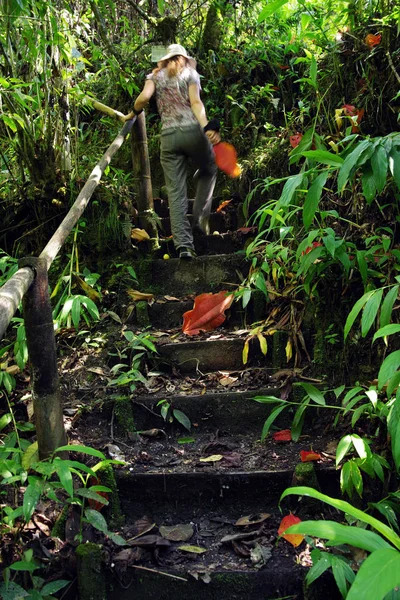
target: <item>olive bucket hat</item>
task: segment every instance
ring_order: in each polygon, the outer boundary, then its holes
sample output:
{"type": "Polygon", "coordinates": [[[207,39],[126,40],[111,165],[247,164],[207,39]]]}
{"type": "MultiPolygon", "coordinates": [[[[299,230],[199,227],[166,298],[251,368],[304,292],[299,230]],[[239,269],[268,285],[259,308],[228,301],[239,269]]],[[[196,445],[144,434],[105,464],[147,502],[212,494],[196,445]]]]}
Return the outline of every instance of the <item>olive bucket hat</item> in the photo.
{"type": "Polygon", "coordinates": [[[161,62],[167,60],[175,56],[180,55],[188,59],[189,63],[191,67],[196,68],[196,60],[188,55],[185,49],[182,45],[178,44],[170,44],[167,49],[167,54],[158,60],[161,62]]]}

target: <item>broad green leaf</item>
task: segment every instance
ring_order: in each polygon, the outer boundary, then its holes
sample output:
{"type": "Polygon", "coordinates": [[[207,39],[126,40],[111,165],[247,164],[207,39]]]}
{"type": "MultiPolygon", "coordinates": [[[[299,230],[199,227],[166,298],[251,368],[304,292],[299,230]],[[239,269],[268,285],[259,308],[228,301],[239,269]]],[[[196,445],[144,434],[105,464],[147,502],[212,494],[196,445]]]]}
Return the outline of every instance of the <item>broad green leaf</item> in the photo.
{"type": "Polygon", "coordinates": [[[278,397],[272,396],[260,396],[262,397],[256,396],[258,397],[251,398],[255,401],[262,404],[267,404],[280,403],[287,404],[287,402],[282,400],[278,397]]]}
{"type": "Polygon", "coordinates": [[[339,442],[336,451],[336,467],[338,466],[345,456],[352,445],[352,436],[350,435],[345,435],[339,442]]]}
{"type": "Polygon", "coordinates": [[[314,180],[307,193],[303,209],[303,222],[306,229],[309,228],[314,218],[321,196],[322,190],[326,182],[328,171],[322,173],[314,180]]]}
{"type": "Polygon", "coordinates": [[[9,566],[8,568],[12,570],[19,571],[24,571],[33,572],[39,568],[38,565],[33,562],[29,561],[17,561],[9,566]]]}
{"type": "Polygon", "coordinates": [[[10,580],[7,585],[5,582],[0,583],[0,597],[3,600],[19,600],[28,596],[29,592],[25,591],[21,586],[10,580]]]}
{"type": "Polygon", "coordinates": [[[343,512],[348,514],[356,519],[368,524],[378,532],[389,540],[394,546],[400,550],[400,537],[389,527],[377,519],[363,511],[355,507],[351,504],[343,500],[330,497],[312,488],[304,486],[299,486],[286,489],[281,496],[280,502],[286,497],[293,494],[315,498],[343,512]]]}
{"type": "Polygon", "coordinates": [[[361,251],[357,250],[356,252],[356,256],[359,269],[362,280],[364,284],[366,283],[368,275],[368,265],[365,259],[365,251],[361,251]]]}
{"type": "Polygon", "coordinates": [[[44,585],[42,589],[40,590],[42,595],[43,596],[50,595],[54,594],[71,583],[71,581],[63,580],[56,580],[44,585]]]}
{"type": "Polygon", "coordinates": [[[354,573],[349,565],[343,557],[338,556],[331,554],[330,559],[332,565],[332,569],[335,581],[341,594],[345,599],[347,592],[348,588],[348,584],[347,582],[351,583],[354,581],[355,577],[354,573]]]}
{"type": "Polygon", "coordinates": [[[17,132],[17,127],[14,119],[3,113],[1,116],[4,122],[14,133],[17,132]]]}
{"type": "Polygon", "coordinates": [[[391,377],[396,373],[400,366],[400,350],[396,350],[398,351],[393,352],[386,357],[380,368],[378,376],[378,389],[381,390],[391,377]]]}
{"type": "Polygon", "coordinates": [[[294,194],[299,186],[302,184],[304,177],[303,173],[299,173],[299,174],[289,177],[284,186],[282,192],[281,196],[279,200],[279,204],[281,207],[285,207],[289,206],[294,194]]]}
{"type": "Polygon", "coordinates": [[[81,317],[81,303],[80,298],[79,296],[74,298],[72,305],[71,313],[72,321],[74,325],[76,330],[78,330],[79,326],[79,322],[81,317]]]}
{"type": "Polygon", "coordinates": [[[245,289],[242,296],[242,304],[243,308],[245,308],[249,302],[251,298],[252,293],[250,289],[245,289]]]}
{"type": "Polygon", "coordinates": [[[190,420],[185,413],[177,409],[173,409],[173,414],[176,419],[180,423],[189,431],[191,430],[191,422],[190,420]]]}
{"type": "MultiPolygon", "coordinates": [[[[321,556],[317,562],[315,562],[313,557],[313,565],[306,575],[306,582],[307,586],[308,586],[321,576],[325,571],[331,567],[331,563],[328,557],[328,553],[321,553],[321,556]]],[[[292,528],[297,526],[293,526],[288,529],[292,530],[292,528]]],[[[310,523],[309,521],[304,523],[310,523]]],[[[311,532],[309,535],[313,535],[311,532]]],[[[323,538],[322,534],[320,537],[323,538]]]]}
{"type": "Polygon", "coordinates": [[[378,192],[381,193],[385,186],[387,175],[388,164],[388,160],[386,152],[382,145],[378,144],[371,158],[371,164],[374,176],[377,189],[378,192]]]}
{"type": "Polygon", "coordinates": [[[317,62],[315,56],[313,56],[311,60],[310,67],[310,79],[313,87],[317,89],[317,83],[318,67],[317,62]]]}
{"type": "Polygon", "coordinates": [[[400,324],[389,324],[391,325],[386,325],[381,328],[374,334],[373,341],[374,341],[379,338],[384,337],[395,334],[400,332],[400,324]]]}
{"type": "Polygon", "coordinates": [[[377,188],[375,177],[371,167],[369,164],[364,167],[361,178],[363,194],[368,204],[371,204],[375,197],[376,196],[377,188]]]}
{"type": "Polygon", "coordinates": [[[105,455],[100,451],[93,448],[81,445],[66,445],[61,447],[57,448],[56,453],[65,451],[82,453],[102,459],[106,459],[105,455]]]}
{"type": "Polygon", "coordinates": [[[6,427],[12,420],[12,416],[11,413],[5,413],[0,419],[0,431],[6,427]]]}
{"type": "Polygon", "coordinates": [[[308,407],[310,402],[308,397],[298,408],[294,416],[291,428],[291,434],[293,442],[297,442],[301,434],[304,422],[305,416],[305,412],[308,407]]]}
{"type": "Polygon", "coordinates": [[[318,388],[317,388],[313,385],[309,383],[306,383],[302,382],[298,384],[304,389],[309,397],[317,404],[325,406],[326,402],[324,396],[318,388]]]}
{"type": "Polygon", "coordinates": [[[361,473],[357,463],[356,464],[355,460],[350,460],[347,464],[351,465],[350,466],[350,475],[352,483],[355,489],[361,498],[362,497],[363,489],[363,481],[361,473]]]}
{"type": "Polygon", "coordinates": [[[371,552],[383,548],[391,548],[390,544],[380,536],[374,532],[354,526],[340,524],[334,521],[303,521],[290,527],[285,533],[299,533],[317,537],[327,539],[329,546],[335,546],[345,544],[351,545],[365,550],[371,552]]]}
{"type": "Polygon", "coordinates": [[[354,150],[346,157],[343,164],[340,169],[338,177],[338,192],[341,193],[346,185],[352,170],[356,168],[358,160],[360,156],[364,151],[372,143],[368,140],[363,140],[362,142],[358,143],[354,150]]]}
{"type": "Polygon", "coordinates": [[[368,457],[369,452],[369,447],[365,440],[356,434],[352,434],[351,437],[353,445],[359,457],[363,459],[368,457]]]}
{"type": "Polygon", "coordinates": [[[120,535],[110,531],[108,531],[107,534],[108,536],[116,545],[123,546],[127,545],[127,543],[125,539],[121,536],[120,535]]]}
{"type": "Polygon", "coordinates": [[[397,469],[400,470],[400,393],[398,393],[395,400],[390,409],[389,414],[387,418],[388,430],[391,440],[391,447],[393,459],[397,469]]]}
{"type": "Polygon", "coordinates": [[[335,255],[336,247],[335,237],[332,235],[328,235],[323,237],[323,242],[327,250],[332,257],[336,256],[335,255]]]}
{"type": "Polygon", "coordinates": [[[283,6],[289,1],[287,0],[275,0],[267,4],[262,10],[258,17],[258,23],[260,23],[264,21],[269,18],[272,14],[274,14],[283,6]]]}
{"type": "Polygon", "coordinates": [[[38,441],[31,444],[25,451],[22,457],[21,462],[22,467],[27,471],[29,470],[32,464],[39,461],[38,441]]]}
{"type": "Polygon", "coordinates": [[[66,465],[64,461],[56,458],[53,463],[56,469],[57,474],[64,488],[71,498],[73,496],[73,485],[72,476],[70,468],[66,465]]]}
{"type": "Polygon", "coordinates": [[[80,488],[75,491],[75,494],[81,496],[85,498],[90,499],[105,505],[107,506],[109,503],[107,499],[94,491],[90,489],[84,488],[80,488]]]}
{"type": "Polygon", "coordinates": [[[346,600],[376,600],[381,599],[392,590],[400,585],[400,553],[394,549],[384,548],[375,551],[362,563],[349,592],[346,600]]]}
{"type": "Polygon", "coordinates": [[[340,476],[340,487],[342,494],[346,493],[350,495],[352,494],[354,487],[352,477],[352,461],[350,460],[345,462],[341,469],[340,476]]]}
{"type": "Polygon", "coordinates": [[[369,299],[374,294],[375,290],[371,290],[363,295],[355,304],[352,309],[347,318],[344,329],[344,339],[346,339],[348,334],[354,323],[357,317],[369,299]]]}
{"type": "Polygon", "coordinates": [[[271,426],[275,420],[279,415],[286,407],[288,403],[286,403],[277,407],[276,406],[265,422],[262,430],[261,437],[261,442],[265,439],[269,432],[271,426]]]}
{"type": "Polygon", "coordinates": [[[397,298],[399,291],[399,285],[394,285],[389,291],[386,295],[382,304],[380,313],[380,317],[379,326],[383,327],[389,324],[391,319],[392,312],[393,306],[397,298]]]}
{"type": "Polygon", "coordinates": [[[387,384],[387,396],[390,398],[393,393],[400,383],[400,371],[397,371],[389,380],[387,384]]]}
{"type": "Polygon", "coordinates": [[[107,523],[105,519],[101,513],[93,509],[87,508],[85,511],[85,516],[89,523],[94,527],[103,533],[108,534],[108,528],[107,523]]]}
{"type": "Polygon", "coordinates": [[[24,494],[23,499],[23,514],[24,520],[28,523],[36,507],[42,493],[44,485],[45,484],[38,480],[33,480],[27,487],[24,494]]]}
{"type": "Polygon", "coordinates": [[[346,394],[342,402],[342,406],[346,406],[351,399],[360,392],[363,391],[363,388],[359,386],[358,386],[349,390],[346,394]]]}
{"type": "MultiPolygon", "coordinates": [[[[344,163],[344,159],[340,156],[324,150],[309,150],[301,153],[304,157],[312,159],[329,166],[338,167],[344,163]]],[[[325,181],[329,173],[330,172],[320,173],[325,176],[325,181]]]]}
{"type": "Polygon", "coordinates": [[[381,288],[375,291],[375,292],[367,301],[364,308],[361,321],[361,327],[362,337],[366,336],[375,320],[380,306],[383,294],[383,289],[381,288]]]}
{"type": "Polygon", "coordinates": [[[390,171],[394,179],[399,190],[400,190],[400,151],[393,148],[390,153],[389,158],[389,165],[390,171]]]}

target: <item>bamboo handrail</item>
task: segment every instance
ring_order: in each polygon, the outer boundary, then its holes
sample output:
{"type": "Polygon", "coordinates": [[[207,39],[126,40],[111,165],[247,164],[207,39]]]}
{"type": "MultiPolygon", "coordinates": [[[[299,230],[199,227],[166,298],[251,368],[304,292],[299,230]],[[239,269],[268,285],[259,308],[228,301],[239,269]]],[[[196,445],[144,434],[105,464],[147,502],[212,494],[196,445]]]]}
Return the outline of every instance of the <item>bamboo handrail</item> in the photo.
{"type": "MultiPolygon", "coordinates": [[[[94,168],[72,207],[58,228],[41,253],[40,258],[46,260],[48,270],[68,236],[82,214],[100,181],[102,175],[114,155],[121,146],[125,138],[132,128],[136,117],[126,122],[112,143],[94,168]]],[[[33,282],[35,275],[34,270],[30,267],[22,267],[0,289],[0,340],[1,340],[23,297],[33,282]]],[[[123,114],[95,101],[92,105],[110,115],[117,116],[123,114]]]]}

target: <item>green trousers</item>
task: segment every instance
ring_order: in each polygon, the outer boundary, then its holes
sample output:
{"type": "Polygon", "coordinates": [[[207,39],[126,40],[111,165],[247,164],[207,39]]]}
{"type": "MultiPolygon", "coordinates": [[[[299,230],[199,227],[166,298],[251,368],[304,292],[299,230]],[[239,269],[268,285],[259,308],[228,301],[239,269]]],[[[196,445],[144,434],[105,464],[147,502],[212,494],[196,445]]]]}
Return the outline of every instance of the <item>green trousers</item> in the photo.
{"type": "Polygon", "coordinates": [[[188,208],[187,185],[187,166],[190,158],[198,170],[195,200],[193,210],[194,225],[198,223],[200,218],[208,219],[211,210],[212,196],[215,185],[217,168],[215,162],[213,149],[211,144],[199,125],[163,130],[161,134],[161,164],[163,168],[168,197],[171,226],[174,244],[177,249],[184,247],[194,249],[192,228],[187,216],[188,208]]]}

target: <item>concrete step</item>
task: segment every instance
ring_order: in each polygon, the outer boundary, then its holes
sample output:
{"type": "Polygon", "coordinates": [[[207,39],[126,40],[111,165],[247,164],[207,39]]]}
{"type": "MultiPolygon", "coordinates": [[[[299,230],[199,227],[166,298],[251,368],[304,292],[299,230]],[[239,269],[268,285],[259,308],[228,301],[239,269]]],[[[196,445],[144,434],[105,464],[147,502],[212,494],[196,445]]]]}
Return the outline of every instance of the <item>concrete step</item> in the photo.
{"type": "Polygon", "coordinates": [[[141,292],[151,292],[158,295],[171,295],[177,297],[206,292],[215,292],[226,289],[233,290],[241,283],[248,273],[250,265],[242,256],[226,254],[215,256],[200,256],[189,261],[172,258],[168,260],[158,259],[146,259],[132,263],[139,282],[141,292]]]}
{"type": "Polygon", "coordinates": [[[176,421],[171,424],[165,423],[161,416],[159,402],[165,399],[170,403],[173,408],[181,411],[190,419],[191,423],[196,423],[195,432],[204,432],[221,430],[231,435],[256,432],[260,433],[263,424],[269,412],[269,406],[253,401],[254,396],[274,396],[279,397],[279,388],[271,386],[263,388],[240,391],[223,391],[200,394],[192,394],[188,391],[179,393],[179,388],[174,394],[162,393],[143,395],[138,396],[133,399],[135,424],[138,430],[146,430],[160,427],[168,431],[176,429],[180,425],[176,421]]]}

